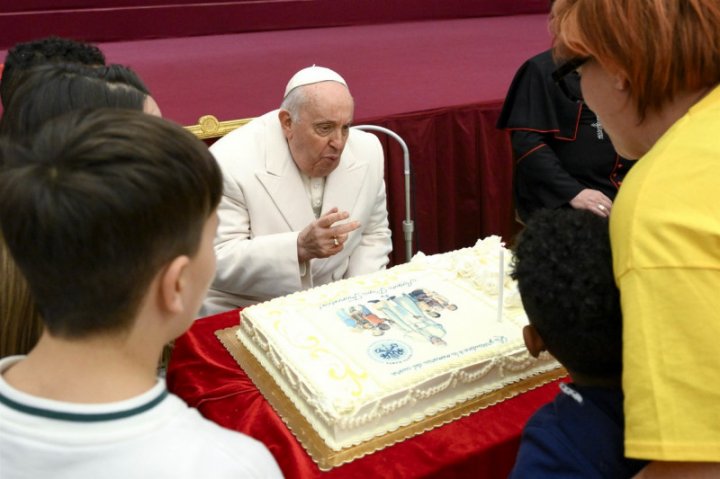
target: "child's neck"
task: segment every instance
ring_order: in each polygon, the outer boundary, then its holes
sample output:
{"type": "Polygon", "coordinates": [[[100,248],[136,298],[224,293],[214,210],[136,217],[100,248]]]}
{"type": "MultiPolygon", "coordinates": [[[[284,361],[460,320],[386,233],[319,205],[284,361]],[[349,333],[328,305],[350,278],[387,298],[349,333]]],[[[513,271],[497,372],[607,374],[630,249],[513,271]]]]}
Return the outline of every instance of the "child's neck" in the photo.
{"type": "Polygon", "coordinates": [[[620,389],[622,386],[621,375],[609,376],[596,376],[579,373],[568,370],[569,375],[574,383],[580,386],[588,387],[615,388],[620,389]]]}
{"type": "Polygon", "coordinates": [[[36,396],[60,401],[82,403],[107,403],[131,398],[147,391],[156,384],[156,370],[162,347],[139,347],[125,337],[109,336],[94,337],[80,340],[70,340],[54,337],[44,333],[37,345],[27,357],[2,374],[7,383],[21,391],[36,396]]]}

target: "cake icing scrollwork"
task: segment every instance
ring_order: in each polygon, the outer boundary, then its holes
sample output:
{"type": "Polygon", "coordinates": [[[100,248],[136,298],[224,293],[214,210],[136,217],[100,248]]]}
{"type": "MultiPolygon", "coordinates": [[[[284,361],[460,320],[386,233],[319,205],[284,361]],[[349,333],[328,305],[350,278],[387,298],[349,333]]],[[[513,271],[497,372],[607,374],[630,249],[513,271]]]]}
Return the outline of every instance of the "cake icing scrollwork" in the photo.
{"type": "MultiPolygon", "coordinates": [[[[503,357],[499,362],[500,371],[504,376],[503,369],[513,373],[526,370],[534,363],[538,362],[538,359],[532,357],[526,350],[523,350],[515,355],[503,357]]],[[[542,358],[547,359],[547,355],[542,358]]]]}
{"type": "Polygon", "coordinates": [[[363,382],[368,379],[368,373],[363,369],[355,369],[341,359],[341,355],[322,345],[329,343],[314,335],[297,334],[297,331],[288,331],[286,322],[280,321],[276,321],[275,327],[293,347],[301,351],[317,365],[327,370],[327,374],[330,379],[348,384],[353,397],[361,397],[363,394],[363,382]]]}

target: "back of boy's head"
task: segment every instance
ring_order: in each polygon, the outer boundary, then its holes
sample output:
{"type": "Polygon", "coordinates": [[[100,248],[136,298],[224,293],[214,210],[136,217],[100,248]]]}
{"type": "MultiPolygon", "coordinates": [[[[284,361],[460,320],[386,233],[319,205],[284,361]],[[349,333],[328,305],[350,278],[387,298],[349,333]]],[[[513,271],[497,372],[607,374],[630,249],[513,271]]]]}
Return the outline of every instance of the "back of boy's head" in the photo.
{"type": "Polygon", "coordinates": [[[130,86],[136,89],[146,95],[151,95],[149,89],[136,72],[129,67],[118,64],[111,64],[105,66],[97,67],[98,76],[113,85],[123,85],[130,86]]]}
{"type": "Polygon", "coordinates": [[[52,36],[44,38],[16,44],[8,52],[4,62],[4,66],[0,83],[0,97],[3,107],[7,108],[14,89],[18,86],[20,73],[36,65],[59,62],[72,63],[78,63],[88,65],[105,65],[105,56],[98,47],[90,44],[69,39],[52,36]]]}
{"type": "Polygon", "coordinates": [[[5,144],[1,151],[7,164],[0,176],[0,226],[11,253],[26,278],[50,335],[68,338],[80,338],[95,334],[119,332],[130,327],[151,282],[164,266],[180,255],[194,256],[198,249],[205,223],[219,203],[222,190],[222,177],[218,166],[204,144],[182,128],[167,121],[137,111],[102,109],[75,111],[47,123],[35,137],[31,150],[5,144]]]}
{"type": "Polygon", "coordinates": [[[607,220],[584,210],[561,209],[557,210],[543,210],[535,213],[519,236],[514,249],[515,256],[512,277],[516,279],[523,303],[531,324],[542,338],[547,348],[568,370],[597,377],[615,376],[621,372],[622,358],[622,322],[619,295],[614,280],[607,220]]]}
{"type": "MultiPolygon", "coordinates": [[[[85,108],[100,108],[105,107],[143,110],[146,94],[130,84],[117,79],[112,81],[104,77],[105,66],[102,69],[69,63],[42,64],[28,69],[22,76],[22,84],[18,86],[0,121],[0,135],[9,137],[16,141],[25,141],[34,134],[44,122],[69,111],[85,108]]],[[[124,67],[114,65],[114,70],[121,71],[124,67]]]]}

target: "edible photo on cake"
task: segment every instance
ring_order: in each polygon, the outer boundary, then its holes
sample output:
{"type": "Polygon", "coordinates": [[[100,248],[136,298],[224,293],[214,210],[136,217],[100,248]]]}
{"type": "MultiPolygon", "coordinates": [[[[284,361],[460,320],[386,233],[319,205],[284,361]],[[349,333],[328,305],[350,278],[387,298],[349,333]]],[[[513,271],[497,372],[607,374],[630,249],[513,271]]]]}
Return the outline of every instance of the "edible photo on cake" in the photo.
{"type": "Polygon", "coordinates": [[[415,290],[381,298],[370,300],[366,303],[359,303],[346,308],[341,308],[335,311],[337,315],[349,327],[362,331],[366,331],[374,336],[381,336],[393,327],[402,331],[410,338],[421,341],[427,340],[436,345],[446,345],[443,337],[447,334],[441,322],[437,321],[441,316],[444,309],[457,310],[457,305],[449,303],[447,299],[436,292],[421,288],[415,290]]]}
{"type": "Polygon", "coordinates": [[[373,389],[384,390],[400,378],[428,369],[447,368],[448,363],[462,363],[470,356],[494,356],[507,344],[524,350],[520,342],[522,326],[527,322],[512,280],[505,274],[510,259],[498,239],[460,253],[431,256],[417,255],[412,262],[378,273],[342,281],[274,300],[245,310],[244,317],[262,334],[272,336],[274,346],[282,353],[285,364],[312,364],[328,373],[321,376],[331,391],[342,380],[365,393],[373,389]]]}

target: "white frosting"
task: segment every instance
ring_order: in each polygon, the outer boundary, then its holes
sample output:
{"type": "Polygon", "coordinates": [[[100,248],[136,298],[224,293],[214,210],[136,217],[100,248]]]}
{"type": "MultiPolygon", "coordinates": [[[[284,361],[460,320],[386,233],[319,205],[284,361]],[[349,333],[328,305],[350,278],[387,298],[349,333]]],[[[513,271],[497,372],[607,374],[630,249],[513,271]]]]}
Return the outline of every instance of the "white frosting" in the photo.
{"type": "Polygon", "coordinates": [[[467,399],[499,389],[508,384],[558,366],[550,357],[535,360],[527,352],[522,341],[522,328],[527,322],[514,282],[509,276],[511,254],[504,249],[500,268],[502,246],[499,237],[494,236],[478,242],[474,247],[429,257],[419,252],[411,262],[377,273],[345,280],[287,296],[245,309],[238,337],[270,374],[330,447],[337,450],[362,442],[437,413],[467,399]],[[501,318],[498,322],[499,284],[503,284],[501,318]]]}

